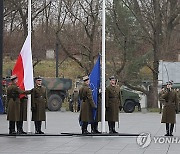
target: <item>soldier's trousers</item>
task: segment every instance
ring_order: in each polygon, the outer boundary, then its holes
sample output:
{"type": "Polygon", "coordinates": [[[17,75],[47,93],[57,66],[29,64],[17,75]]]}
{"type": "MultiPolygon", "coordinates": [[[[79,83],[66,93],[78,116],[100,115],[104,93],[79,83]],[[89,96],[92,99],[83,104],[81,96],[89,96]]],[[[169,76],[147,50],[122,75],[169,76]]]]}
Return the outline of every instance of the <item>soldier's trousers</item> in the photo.
{"type": "Polygon", "coordinates": [[[16,122],[17,130],[18,131],[20,132],[23,131],[23,121],[18,121],[16,122]]]}
{"type": "Polygon", "coordinates": [[[11,134],[15,132],[15,121],[9,121],[9,134],[11,134]]]}
{"type": "Polygon", "coordinates": [[[41,129],[42,121],[34,121],[35,126],[35,130],[37,133],[41,132],[41,129]]]}

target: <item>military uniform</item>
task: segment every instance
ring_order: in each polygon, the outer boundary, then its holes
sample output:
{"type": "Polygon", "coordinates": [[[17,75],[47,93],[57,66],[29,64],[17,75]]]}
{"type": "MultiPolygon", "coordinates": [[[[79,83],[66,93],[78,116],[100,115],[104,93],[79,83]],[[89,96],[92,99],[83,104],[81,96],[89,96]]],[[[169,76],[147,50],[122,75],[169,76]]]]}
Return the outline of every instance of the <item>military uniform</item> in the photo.
{"type": "MultiPolygon", "coordinates": [[[[118,85],[114,85],[114,86],[111,85],[106,88],[106,105],[105,103],[106,111],[106,121],[108,121],[109,129],[109,133],[118,133],[115,130],[115,122],[118,121],[119,121],[119,109],[120,111],[122,107],[121,105],[120,88],[118,85]]],[[[114,78],[110,78],[110,80],[112,79],[114,78]]]]}
{"type": "MultiPolygon", "coordinates": [[[[92,96],[92,92],[88,84],[84,83],[82,87],[80,88],[79,92],[79,96],[81,100],[80,113],[80,117],[79,117],[80,119],[78,120],[82,121],[83,125],[82,123],[82,134],[86,134],[90,132],[87,131],[87,128],[88,122],[92,122],[93,120],[92,109],[97,107],[96,106],[94,103],[92,96]]],[[[90,79],[87,77],[83,79],[84,81],[84,82],[90,79]]]]}
{"type": "Polygon", "coordinates": [[[73,102],[73,112],[78,112],[78,98],[79,94],[77,89],[75,90],[74,91],[72,96],[73,102]]]}
{"type": "Polygon", "coordinates": [[[4,110],[5,115],[7,112],[7,89],[6,85],[3,85],[2,90],[2,98],[4,110]]]}
{"type": "Polygon", "coordinates": [[[158,94],[160,103],[160,109],[159,113],[163,112],[162,111],[162,108],[165,103],[165,99],[162,98],[162,95],[166,92],[164,91],[160,91],[159,96],[158,94]]]}
{"type": "MultiPolygon", "coordinates": [[[[7,120],[9,120],[9,134],[13,134],[17,133],[15,131],[15,122],[21,121],[20,114],[20,106],[21,104],[19,96],[21,94],[28,94],[32,92],[30,91],[24,91],[20,89],[19,88],[16,84],[17,83],[13,83],[8,87],[7,92],[7,100],[8,104],[7,115],[7,120]]],[[[17,125],[17,131],[19,132],[20,130],[19,125],[17,125]]],[[[13,76],[12,79],[13,80],[17,78],[18,77],[13,76]]]]}
{"type": "Polygon", "coordinates": [[[36,84],[32,91],[32,106],[31,104],[32,108],[32,121],[34,121],[35,125],[35,133],[38,134],[43,134],[45,133],[41,131],[41,129],[42,121],[46,121],[46,113],[45,113],[47,105],[47,95],[46,88],[43,86],[39,86],[36,84]]]}
{"type": "Polygon", "coordinates": [[[165,103],[164,105],[163,112],[162,116],[161,123],[166,123],[166,136],[172,136],[172,134],[174,127],[174,123],[176,123],[176,113],[178,110],[178,99],[176,91],[175,91],[172,89],[167,89],[167,91],[163,94],[162,95],[162,99],[165,99],[165,103]],[[169,123],[171,123],[170,131],[169,129],[169,123]]]}

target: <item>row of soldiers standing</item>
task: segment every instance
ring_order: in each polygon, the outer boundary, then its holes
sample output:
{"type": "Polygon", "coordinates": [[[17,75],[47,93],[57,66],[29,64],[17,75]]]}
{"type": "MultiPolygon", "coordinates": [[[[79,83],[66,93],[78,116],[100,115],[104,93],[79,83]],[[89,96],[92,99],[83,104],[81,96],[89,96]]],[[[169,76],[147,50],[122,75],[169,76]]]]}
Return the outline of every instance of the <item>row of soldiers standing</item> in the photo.
{"type": "MultiPolygon", "coordinates": [[[[94,102],[92,96],[92,92],[89,86],[90,81],[88,76],[84,76],[86,77],[83,77],[84,84],[83,85],[80,89],[79,92],[79,96],[81,101],[80,112],[80,119],[79,119],[82,123],[82,134],[87,134],[91,133],[87,131],[88,122],[89,123],[91,123],[91,132],[94,133],[100,133],[97,128],[98,128],[98,122],[100,121],[101,117],[100,118],[101,112],[101,106],[100,102],[102,101],[99,101],[97,105],[94,102]],[[95,119],[94,119],[92,110],[95,109],[97,110],[96,116],[97,115],[95,119]]],[[[110,82],[110,84],[106,89],[106,105],[105,103],[106,111],[106,121],[108,121],[109,131],[109,133],[117,133],[115,130],[115,122],[118,122],[119,120],[119,110],[121,110],[122,109],[120,93],[120,87],[116,84],[116,80],[114,76],[113,76],[109,78],[110,82]]]]}
{"type": "Polygon", "coordinates": [[[17,85],[18,79],[16,75],[12,75],[14,76],[11,76],[11,81],[12,83],[8,86],[7,91],[7,119],[9,122],[9,134],[25,134],[27,133],[23,131],[23,121],[26,121],[27,119],[27,94],[32,94],[31,100],[32,100],[31,104],[32,108],[32,121],[34,121],[35,127],[35,133],[38,134],[43,134],[45,133],[41,131],[41,127],[42,121],[44,121],[46,120],[46,116],[45,111],[47,104],[47,99],[46,88],[41,85],[42,83],[42,78],[39,77],[35,78],[35,86],[32,90],[26,91],[21,90],[17,85]],[[17,129],[17,133],[15,130],[15,123],[16,125],[17,129]]]}

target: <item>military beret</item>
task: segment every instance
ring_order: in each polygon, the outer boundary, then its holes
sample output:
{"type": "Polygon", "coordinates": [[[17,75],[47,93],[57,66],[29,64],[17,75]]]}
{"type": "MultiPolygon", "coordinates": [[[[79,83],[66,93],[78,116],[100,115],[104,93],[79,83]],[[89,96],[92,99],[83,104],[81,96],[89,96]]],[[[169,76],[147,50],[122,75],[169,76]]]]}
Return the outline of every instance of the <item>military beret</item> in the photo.
{"type": "Polygon", "coordinates": [[[39,76],[34,78],[36,79],[34,80],[38,80],[41,81],[43,79],[39,76]]]}
{"type": "Polygon", "coordinates": [[[111,76],[110,78],[109,76],[109,80],[115,80],[115,76],[111,76]]]}
{"type": "Polygon", "coordinates": [[[9,78],[12,80],[18,79],[17,78],[17,76],[15,75],[13,75],[9,78]]]}
{"type": "Polygon", "coordinates": [[[89,77],[88,76],[84,76],[83,79],[83,81],[85,81],[89,80],[89,77]]]}

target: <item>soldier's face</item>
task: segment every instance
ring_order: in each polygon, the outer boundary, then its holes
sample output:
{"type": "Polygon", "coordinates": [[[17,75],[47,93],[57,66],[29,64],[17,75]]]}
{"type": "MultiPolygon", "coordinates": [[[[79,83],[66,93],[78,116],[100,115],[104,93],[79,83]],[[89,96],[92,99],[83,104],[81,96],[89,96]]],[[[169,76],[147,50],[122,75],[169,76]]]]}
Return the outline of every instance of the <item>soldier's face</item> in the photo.
{"type": "Polygon", "coordinates": [[[116,84],[116,80],[115,79],[111,79],[110,81],[111,85],[115,85],[116,84]]]}
{"type": "Polygon", "coordinates": [[[89,85],[90,81],[91,80],[89,80],[85,81],[86,84],[89,85]]]}
{"type": "Polygon", "coordinates": [[[171,84],[167,84],[167,88],[172,88],[172,85],[171,84]]]}
{"type": "Polygon", "coordinates": [[[36,80],[36,84],[39,85],[43,84],[42,83],[42,80],[36,80]]]}
{"type": "Polygon", "coordinates": [[[14,81],[16,84],[18,82],[18,78],[17,77],[14,81]]]}

